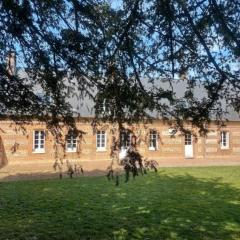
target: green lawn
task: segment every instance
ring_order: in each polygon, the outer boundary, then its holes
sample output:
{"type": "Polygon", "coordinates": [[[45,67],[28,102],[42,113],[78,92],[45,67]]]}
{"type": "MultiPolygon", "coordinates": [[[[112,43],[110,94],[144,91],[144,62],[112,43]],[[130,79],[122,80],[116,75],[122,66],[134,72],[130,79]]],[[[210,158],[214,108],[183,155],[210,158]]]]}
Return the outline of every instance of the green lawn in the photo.
{"type": "Polygon", "coordinates": [[[167,168],[159,169],[159,174],[151,173],[137,178],[125,184],[121,178],[120,186],[116,187],[104,177],[83,177],[74,179],[33,181],[0,183],[0,239],[27,239],[31,240],[58,239],[70,240],[75,239],[192,239],[222,239],[226,240],[235,239],[240,239],[240,167],[209,167],[207,168],[167,168]]]}

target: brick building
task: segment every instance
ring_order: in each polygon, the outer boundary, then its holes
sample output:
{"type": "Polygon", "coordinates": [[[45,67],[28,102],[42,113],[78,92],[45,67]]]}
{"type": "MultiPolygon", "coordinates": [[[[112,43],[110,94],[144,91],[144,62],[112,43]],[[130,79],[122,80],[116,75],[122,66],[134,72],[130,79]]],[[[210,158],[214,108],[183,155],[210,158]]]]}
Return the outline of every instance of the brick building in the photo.
{"type": "MultiPolygon", "coordinates": [[[[110,154],[113,138],[112,131],[113,125],[105,123],[100,124],[97,128],[93,128],[92,123],[94,116],[94,106],[90,99],[86,98],[80,103],[78,99],[71,98],[69,101],[75,111],[79,112],[81,117],[76,119],[77,128],[84,133],[81,138],[71,131],[64,130],[65,141],[64,146],[60,147],[55,142],[54,137],[46,127],[45,123],[34,121],[29,124],[20,126],[6,119],[0,121],[0,178],[8,175],[21,174],[54,172],[53,165],[56,158],[56,148],[59,156],[65,161],[75,162],[81,164],[85,171],[105,170],[111,162],[110,154]]],[[[236,112],[229,110],[226,118],[229,120],[224,127],[219,128],[213,120],[209,127],[210,130],[206,137],[199,136],[196,129],[189,127],[190,133],[186,134],[176,133],[173,137],[172,129],[155,114],[152,121],[144,124],[142,123],[125,127],[131,131],[122,132],[120,136],[121,140],[121,150],[129,148],[133,133],[137,138],[137,148],[144,158],[153,159],[159,162],[159,166],[195,166],[218,165],[229,165],[240,164],[240,119],[236,112]],[[191,134],[191,131],[196,134],[191,134]]],[[[174,86],[179,97],[183,94],[187,84],[176,82],[174,86]]],[[[195,92],[196,95],[202,94],[201,88],[196,87],[195,92]]],[[[165,88],[169,87],[165,81],[165,88]]]]}
{"type": "MultiPolygon", "coordinates": [[[[142,156],[151,159],[157,160],[161,166],[186,166],[227,165],[240,164],[240,125],[238,121],[230,121],[225,128],[220,129],[213,123],[210,130],[206,137],[196,136],[189,134],[182,134],[178,133],[173,137],[168,125],[164,124],[161,120],[155,120],[151,123],[147,124],[140,124],[131,128],[140,136],[144,136],[138,142],[138,149],[142,156]]],[[[53,166],[55,159],[55,143],[54,138],[51,133],[47,130],[44,123],[34,122],[26,126],[24,130],[10,121],[1,121],[0,155],[1,167],[0,172],[8,174],[20,173],[45,172],[53,172],[53,166]]],[[[83,118],[77,122],[77,128],[85,132],[81,140],[72,133],[66,134],[66,144],[63,156],[64,160],[81,164],[86,171],[105,170],[111,161],[110,155],[112,138],[111,131],[111,125],[104,126],[94,131],[90,123],[91,120],[83,118]]],[[[127,136],[121,143],[121,148],[126,148],[130,145],[131,133],[126,131],[127,136]]]]}

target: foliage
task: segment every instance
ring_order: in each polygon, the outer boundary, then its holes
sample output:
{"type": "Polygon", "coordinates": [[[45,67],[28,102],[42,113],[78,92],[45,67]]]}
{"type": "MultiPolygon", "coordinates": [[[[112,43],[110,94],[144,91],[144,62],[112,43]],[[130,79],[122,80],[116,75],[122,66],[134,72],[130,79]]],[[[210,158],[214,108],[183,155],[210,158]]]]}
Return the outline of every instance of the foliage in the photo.
{"type": "Polygon", "coordinates": [[[28,118],[33,116],[55,125],[60,119],[70,123],[73,113],[67,99],[76,94],[80,102],[86,94],[96,102],[96,114],[107,120],[122,122],[131,122],[145,119],[154,112],[164,119],[171,120],[175,128],[183,128],[183,120],[188,121],[204,132],[212,116],[218,120],[222,120],[222,114],[232,108],[239,112],[239,69],[238,62],[240,54],[239,29],[239,18],[240,4],[238,0],[122,0],[118,7],[111,1],[87,0],[83,1],[73,0],[43,0],[3,0],[0,4],[0,108],[2,116],[8,113],[12,118],[28,118]],[[13,76],[5,69],[6,53],[15,49],[23,67],[27,73],[27,77],[17,75],[13,76]],[[185,83],[187,87],[182,100],[186,101],[187,107],[182,104],[173,87],[177,79],[179,84],[185,83]],[[200,100],[194,93],[199,84],[205,92],[200,100]],[[36,95],[36,87],[42,91],[45,96],[51,96],[51,102],[36,95]],[[104,101],[107,110],[102,114],[101,107],[104,101]],[[168,83],[168,88],[164,88],[164,81],[168,83]]]}

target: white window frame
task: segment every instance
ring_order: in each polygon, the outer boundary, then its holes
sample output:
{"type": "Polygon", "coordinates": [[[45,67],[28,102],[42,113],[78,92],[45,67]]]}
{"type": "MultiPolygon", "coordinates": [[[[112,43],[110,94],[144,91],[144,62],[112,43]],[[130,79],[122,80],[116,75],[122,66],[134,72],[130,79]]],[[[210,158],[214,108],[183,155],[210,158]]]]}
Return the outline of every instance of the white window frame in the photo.
{"type": "Polygon", "coordinates": [[[40,130],[34,130],[33,133],[33,153],[45,153],[45,143],[46,139],[45,134],[45,130],[44,130],[38,129],[40,130]],[[37,144],[36,142],[36,132],[38,132],[37,144]],[[41,136],[41,132],[43,132],[43,134],[44,138],[42,139],[41,136]],[[42,141],[43,139],[43,144],[41,144],[41,139],[42,141]],[[40,146],[43,145],[43,147],[40,146]]]}
{"type": "Polygon", "coordinates": [[[124,131],[120,133],[121,143],[121,150],[124,150],[129,149],[130,145],[131,147],[132,133],[127,131],[126,132],[124,131]],[[127,141],[123,141],[125,137],[125,134],[127,134],[127,141]],[[123,142],[124,144],[124,145],[122,144],[123,142]]]}
{"type": "Polygon", "coordinates": [[[220,148],[223,150],[229,149],[229,139],[230,141],[229,132],[227,131],[221,131],[220,134],[221,141],[220,142],[220,148]]]}
{"type": "Polygon", "coordinates": [[[186,133],[184,137],[184,143],[185,147],[187,145],[192,145],[193,143],[193,137],[191,133],[186,133]]]}
{"type": "Polygon", "coordinates": [[[106,151],[107,139],[107,135],[106,131],[100,130],[98,130],[96,134],[96,147],[97,151],[106,151]],[[99,138],[99,143],[98,141],[99,138]],[[103,137],[104,135],[104,139],[103,137]]]}
{"type": "Polygon", "coordinates": [[[150,130],[149,137],[149,150],[154,151],[156,151],[158,148],[157,133],[157,131],[155,130],[150,130]],[[153,142],[155,141],[155,147],[153,143],[153,142]]]}
{"type": "Polygon", "coordinates": [[[77,136],[73,131],[69,131],[67,136],[66,137],[66,152],[77,152],[77,136]],[[72,146],[70,147],[69,148],[69,143],[72,146]]]}

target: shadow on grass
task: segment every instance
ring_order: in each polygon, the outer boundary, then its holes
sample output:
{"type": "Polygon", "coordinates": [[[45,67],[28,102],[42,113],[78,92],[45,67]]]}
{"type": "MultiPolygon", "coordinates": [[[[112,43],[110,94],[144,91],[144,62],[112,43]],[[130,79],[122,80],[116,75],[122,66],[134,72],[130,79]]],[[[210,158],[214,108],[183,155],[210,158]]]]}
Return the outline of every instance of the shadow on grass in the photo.
{"type": "MultiPolygon", "coordinates": [[[[44,180],[55,179],[59,179],[59,173],[57,172],[50,171],[42,172],[22,173],[13,174],[1,177],[1,170],[0,173],[0,182],[20,181],[33,180],[44,180]]],[[[106,170],[94,169],[95,170],[88,171],[84,171],[84,174],[78,173],[77,174],[75,173],[73,174],[73,178],[77,178],[87,176],[85,177],[96,176],[105,176],[107,172],[106,170]]],[[[67,172],[65,170],[63,173],[63,179],[68,179],[70,178],[67,172]]]]}
{"type": "Polygon", "coordinates": [[[7,183],[8,185],[15,184],[15,194],[13,203],[5,190],[6,199],[0,198],[8,207],[9,211],[0,208],[0,213],[3,217],[1,221],[1,232],[5,230],[5,239],[12,237],[13,231],[15,237],[28,239],[34,236],[38,239],[163,239],[222,239],[231,240],[240,238],[240,189],[232,187],[230,183],[224,183],[221,178],[197,178],[190,174],[182,175],[169,175],[166,170],[156,174],[149,174],[132,180],[128,183],[115,187],[104,178],[100,177],[92,178],[87,178],[59,181],[48,181],[30,182],[28,186],[24,183],[7,183]],[[18,217],[22,224],[18,224],[18,217]]]}
{"type": "Polygon", "coordinates": [[[127,239],[132,237],[136,239],[229,239],[240,239],[240,190],[222,182],[222,178],[206,179],[199,179],[187,174],[183,176],[156,175],[146,180],[145,186],[142,184],[138,189],[142,197],[135,195],[137,201],[133,202],[133,215],[127,220],[128,224],[127,228],[122,227],[112,233],[119,239],[127,239]]]}

